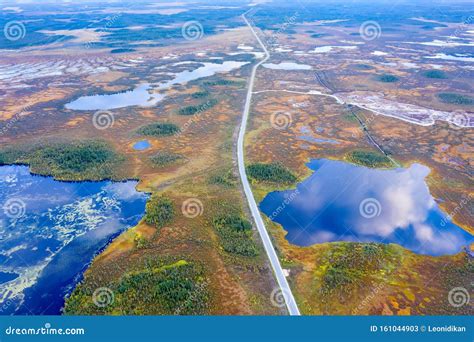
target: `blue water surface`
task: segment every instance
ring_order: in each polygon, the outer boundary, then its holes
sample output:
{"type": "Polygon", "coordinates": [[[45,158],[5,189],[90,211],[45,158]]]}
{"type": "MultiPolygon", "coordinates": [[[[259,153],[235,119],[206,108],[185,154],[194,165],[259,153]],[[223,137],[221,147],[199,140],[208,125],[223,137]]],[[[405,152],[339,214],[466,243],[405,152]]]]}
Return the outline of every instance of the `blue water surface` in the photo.
{"type": "Polygon", "coordinates": [[[136,142],[133,146],[134,149],[140,151],[145,150],[151,147],[151,143],[147,140],[144,140],[136,142]]]}
{"type": "Polygon", "coordinates": [[[52,178],[32,175],[27,166],[0,166],[0,173],[0,245],[0,302],[2,306],[1,314],[59,314],[64,304],[64,297],[71,292],[94,257],[98,253],[114,238],[128,228],[137,224],[143,215],[148,194],[136,192],[137,181],[115,182],[110,181],[94,182],[64,182],[56,181],[52,178]],[[16,274],[15,278],[7,274],[16,274]]]}
{"type": "Polygon", "coordinates": [[[150,84],[142,84],[132,90],[113,94],[99,94],[81,97],[65,105],[65,108],[73,110],[108,110],[132,106],[137,106],[148,107],[156,105],[156,103],[163,99],[164,96],[160,94],[150,94],[150,84]]]}
{"type": "Polygon", "coordinates": [[[272,192],[266,196],[260,204],[260,209],[272,220],[282,225],[288,233],[286,237],[290,243],[301,246],[309,246],[314,244],[337,241],[396,243],[416,253],[430,255],[448,255],[458,253],[465,247],[474,242],[473,236],[453,223],[439,208],[429,191],[425,178],[431,172],[425,165],[414,164],[409,167],[389,170],[378,170],[354,165],[344,162],[321,159],[311,161],[308,165],[314,172],[311,176],[299,184],[294,190],[272,192]]]}

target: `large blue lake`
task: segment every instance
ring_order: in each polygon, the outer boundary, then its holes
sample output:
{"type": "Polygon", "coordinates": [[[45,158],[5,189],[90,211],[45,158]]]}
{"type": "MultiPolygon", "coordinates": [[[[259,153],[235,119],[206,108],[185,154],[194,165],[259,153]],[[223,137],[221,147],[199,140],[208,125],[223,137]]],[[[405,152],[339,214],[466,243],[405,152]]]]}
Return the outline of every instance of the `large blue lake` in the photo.
{"type": "Polygon", "coordinates": [[[136,191],[137,181],[115,182],[108,181],[98,182],[58,182],[49,177],[31,175],[27,166],[0,166],[0,314],[59,314],[64,304],[64,297],[71,292],[94,257],[98,253],[114,238],[128,228],[137,224],[144,213],[147,194],[136,191]]]}
{"type": "Polygon", "coordinates": [[[327,242],[342,241],[395,243],[417,253],[436,256],[454,254],[461,251],[465,247],[474,242],[473,236],[454,224],[450,220],[439,208],[429,191],[425,178],[431,171],[425,166],[416,163],[405,169],[379,170],[352,165],[348,163],[321,159],[311,161],[308,165],[314,172],[311,176],[299,184],[296,189],[269,193],[260,204],[260,209],[272,220],[282,225],[288,233],[286,237],[294,245],[305,246],[327,242]]]}

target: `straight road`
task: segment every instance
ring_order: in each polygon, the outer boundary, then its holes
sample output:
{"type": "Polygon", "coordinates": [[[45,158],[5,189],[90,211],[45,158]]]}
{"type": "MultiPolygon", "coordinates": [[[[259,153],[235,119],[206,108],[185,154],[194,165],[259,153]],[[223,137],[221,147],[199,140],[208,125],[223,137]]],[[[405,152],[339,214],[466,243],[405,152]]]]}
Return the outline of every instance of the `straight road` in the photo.
{"type": "Polygon", "coordinates": [[[250,109],[256,72],[258,67],[269,59],[270,55],[268,51],[243,13],[243,18],[265,53],[265,58],[255,65],[252,70],[247,92],[246,101],[243,113],[241,125],[238,138],[238,151],[237,149],[239,173],[241,180],[248,203],[266,252],[271,264],[280,288],[281,294],[284,299],[290,315],[300,315],[300,313],[290,287],[282,269],[277,255],[265,226],[254,197],[247,177],[244,159],[244,140],[250,109]]]}

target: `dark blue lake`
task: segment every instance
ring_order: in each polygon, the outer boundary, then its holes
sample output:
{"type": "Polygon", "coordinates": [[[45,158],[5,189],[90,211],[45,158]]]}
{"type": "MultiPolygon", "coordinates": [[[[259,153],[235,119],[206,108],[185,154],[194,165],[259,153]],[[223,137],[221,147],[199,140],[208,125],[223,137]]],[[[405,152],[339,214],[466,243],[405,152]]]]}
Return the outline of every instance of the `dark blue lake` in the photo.
{"type": "Polygon", "coordinates": [[[58,182],[49,177],[31,175],[27,166],[0,166],[0,314],[59,314],[64,304],[64,297],[71,292],[96,254],[105,248],[109,242],[126,229],[137,224],[144,213],[147,194],[136,191],[137,181],[115,182],[108,181],[98,182],[58,182]]]}
{"type": "Polygon", "coordinates": [[[260,208],[270,219],[282,225],[288,233],[286,237],[292,244],[303,246],[336,241],[396,243],[416,253],[436,256],[454,254],[459,252],[466,246],[474,242],[474,237],[453,223],[439,208],[429,191],[425,178],[431,169],[419,164],[414,164],[405,169],[378,170],[353,165],[345,162],[321,159],[311,161],[308,165],[314,172],[311,176],[302,182],[293,190],[273,192],[267,195],[260,204],[260,208]]]}

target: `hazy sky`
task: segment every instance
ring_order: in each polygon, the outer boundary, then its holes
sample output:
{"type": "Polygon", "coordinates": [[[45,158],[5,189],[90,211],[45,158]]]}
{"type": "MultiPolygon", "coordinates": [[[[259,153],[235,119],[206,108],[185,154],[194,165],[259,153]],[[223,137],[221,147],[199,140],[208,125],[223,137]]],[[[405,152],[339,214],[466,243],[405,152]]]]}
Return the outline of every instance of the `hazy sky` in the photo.
{"type": "Polygon", "coordinates": [[[250,3],[260,3],[279,2],[288,3],[289,1],[302,2],[319,3],[344,2],[349,4],[360,3],[386,3],[391,4],[395,1],[399,3],[407,2],[412,4],[415,3],[431,3],[442,4],[465,3],[474,5],[474,0],[297,0],[236,0],[175,0],[177,1],[169,0],[140,0],[136,1],[132,0],[0,0],[0,6],[6,6],[14,4],[36,4],[59,3],[118,3],[143,2],[160,4],[172,6],[175,5],[179,6],[182,3],[202,3],[207,2],[213,5],[217,5],[225,3],[228,4],[232,2],[241,4],[250,3]]]}

